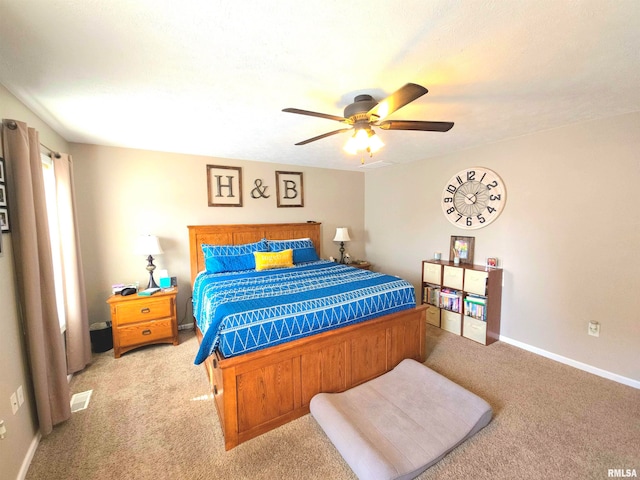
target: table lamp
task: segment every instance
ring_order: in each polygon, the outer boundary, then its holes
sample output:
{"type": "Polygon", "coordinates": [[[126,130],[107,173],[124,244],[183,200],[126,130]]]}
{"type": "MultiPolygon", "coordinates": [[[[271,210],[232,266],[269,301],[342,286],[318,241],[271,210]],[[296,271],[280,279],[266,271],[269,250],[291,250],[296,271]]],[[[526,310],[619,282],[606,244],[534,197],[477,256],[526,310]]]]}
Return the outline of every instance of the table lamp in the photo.
{"type": "Polygon", "coordinates": [[[148,263],[146,269],[149,273],[149,282],[147,288],[159,288],[154,279],[153,274],[156,267],[153,263],[153,255],[158,255],[164,253],[159,243],[158,237],[153,235],[141,235],[138,239],[134,250],[135,254],[147,256],[148,263]]]}
{"type": "Polygon", "coordinates": [[[349,241],[351,240],[349,236],[348,229],[345,227],[338,227],[336,230],[336,234],[333,241],[340,242],[340,251],[341,255],[339,263],[344,263],[344,250],[345,252],[344,243],[349,241]]]}

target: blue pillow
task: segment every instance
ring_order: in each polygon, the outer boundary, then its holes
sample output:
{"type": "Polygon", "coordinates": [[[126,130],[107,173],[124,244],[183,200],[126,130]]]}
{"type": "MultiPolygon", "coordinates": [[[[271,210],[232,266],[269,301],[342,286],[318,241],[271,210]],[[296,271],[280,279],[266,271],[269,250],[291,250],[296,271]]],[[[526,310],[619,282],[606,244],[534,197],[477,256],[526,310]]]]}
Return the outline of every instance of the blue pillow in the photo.
{"type": "Polygon", "coordinates": [[[268,244],[264,238],[261,241],[249,244],[233,245],[213,245],[203,244],[202,248],[205,259],[205,270],[212,273],[219,273],[255,269],[255,260],[253,252],[264,252],[268,251],[268,244]]]}
{"type": "Polygon", "coordinates": [[[230,255],[234,255],[251,254],[255,251],[269,251],[266,238],[253,243],[234,245],[214,245],[202,244],[202,250],[205,258],[214,255],[218,256],[221,255],[225,256],[230,255]]]}
{"type": "Polygon", "coordinates": [[[293,249],[293,260],[294,264],[309,262],[319,260],[319,258],[312,242],[310,238],[300,238],[302,239],[280,240],[268,240],[269,251],[276,252],[289,249],[293,249]]]}

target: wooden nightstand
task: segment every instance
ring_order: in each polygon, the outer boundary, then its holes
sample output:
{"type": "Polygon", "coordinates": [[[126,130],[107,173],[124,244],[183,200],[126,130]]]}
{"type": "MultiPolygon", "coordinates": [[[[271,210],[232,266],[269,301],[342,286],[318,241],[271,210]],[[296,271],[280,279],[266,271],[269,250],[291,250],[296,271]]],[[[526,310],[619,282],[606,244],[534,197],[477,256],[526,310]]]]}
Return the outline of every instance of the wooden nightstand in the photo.
{"type": "Polygon", "coordinates": [[[362,261],[358,263],[352,263],[348,265],[355,267],[356,268],[368,270],[370,269],[371,265],[370,263],[365,261],[362,261]]]}
{"type": "Polygon", "coordinates": [[[126,296],[112,295],[107,300],[111,310],[114,355],[117,359],[124,353],[132,349],[145,345],[160,343],[172,343],[177,346],[179,342],[178,335],[176,297],[179,288],[175,287],[171,290],[157,293],[150,296],[140,296],[136,294],[126,296]]]}

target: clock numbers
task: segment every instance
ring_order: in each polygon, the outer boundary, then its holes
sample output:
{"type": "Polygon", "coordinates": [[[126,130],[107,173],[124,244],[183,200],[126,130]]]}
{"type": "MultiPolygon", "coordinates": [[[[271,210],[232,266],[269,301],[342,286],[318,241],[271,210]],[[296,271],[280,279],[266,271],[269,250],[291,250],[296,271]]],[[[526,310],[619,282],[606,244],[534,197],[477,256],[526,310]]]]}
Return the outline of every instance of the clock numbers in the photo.
{"type": "Polygon", "coordinates": [[[462,170],[452,177],[446,185],[441,198],[441,206],[446,217],[452,224],[465,229],[474,229],[483,227],[493,222],[503,210],[506,198],[506,192],[502,181],[496,173],[488,169],[479,167],[462,170]]]}

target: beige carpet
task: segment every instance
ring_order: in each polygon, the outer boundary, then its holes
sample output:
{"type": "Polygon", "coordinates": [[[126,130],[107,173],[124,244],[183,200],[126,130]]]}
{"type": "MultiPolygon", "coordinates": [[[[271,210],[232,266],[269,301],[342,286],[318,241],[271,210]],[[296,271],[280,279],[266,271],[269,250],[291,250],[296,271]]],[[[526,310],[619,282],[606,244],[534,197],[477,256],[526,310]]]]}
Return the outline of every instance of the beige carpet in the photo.
{"type": "MultiPolygon", "coordinates": [[[[27,475],[28,479],[355,479],[354,475],[312,418],[308,415],[226,452],[203,367],[192,365],[198,343],[191,331],[180,333],[180,346],[160,345],[134,350],[115,360],[111,351],[94,355],[94,363],[71,381],[73,393],[94,389],[88,409],[75,413],[71,419],[42,440],[27,475]]],[[[635,469],[640,476],[640,391],[569,367],[499,342],[486,347],[429,326],[427,365],[487,400],[494,408],[494,418],[489,426],[421,475],[419,479],[607,479],[609,469],[635,469]]]]}

